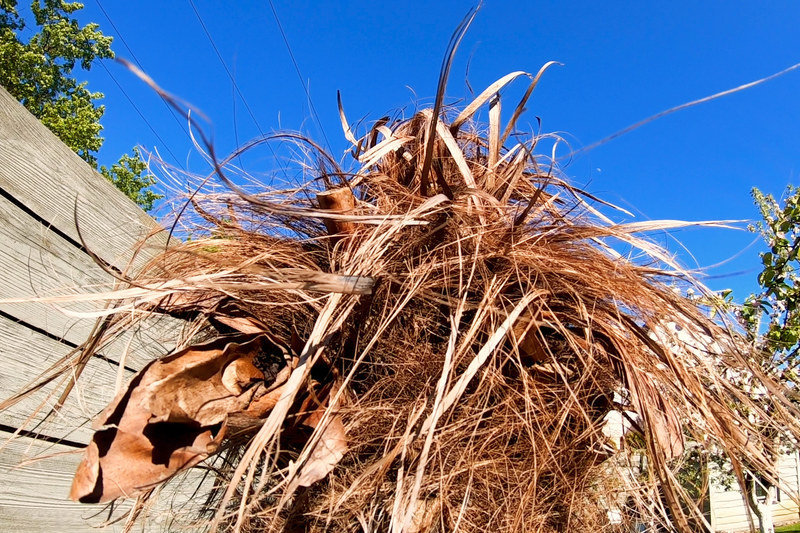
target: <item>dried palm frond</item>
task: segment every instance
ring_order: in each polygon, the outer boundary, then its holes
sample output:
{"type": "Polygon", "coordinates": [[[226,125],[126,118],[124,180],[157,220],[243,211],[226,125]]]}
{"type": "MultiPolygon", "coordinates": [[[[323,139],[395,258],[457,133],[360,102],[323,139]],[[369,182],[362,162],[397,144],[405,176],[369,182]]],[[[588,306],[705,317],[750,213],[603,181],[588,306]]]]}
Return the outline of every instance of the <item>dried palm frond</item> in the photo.
{"type": "Polygon", "coordinates": [[[247,188],[228,178],[223,163],[215,169],[228,191],[192,195],[188,217],[208,235],[172,245],[119,289],[86,297],[114,303],[103,312],[111,317],[95,345],[132,324],[165,314],[193,321],[196,340],[146,367],[104,413],[73,487],[73,497],[86,502],[142,493],[177,472],[206,459],[216,462],[217,488],[211,495],[210,529],[244,531],[546,531],[615,530],[607,515],[631,495],[646,503],[638,513],[681,532],[702,528],[705,520],[676,479],[674,468],[687,440],[725,451],[739,473],[744,462],[769,470],[765,428],[800,436],[797,413],[778,385],[760,374],[734,330],[681,293],[687,285],[702,288],[669,254],[636,233],[686,226],[679,221],[617,224],[600,211],[608,205],[567,183],[552,159],[536,154],[538,136],[507,146],[523,107],[548,64],[535,76],[520,72],[501,78],[451,120],[436,108],[419,110],[409,119],[380,123],[359,139],[352,133],[340,103],[342,123],[358,167],[350,174],[312,143],[319,165],[312,180],[293,190],[247,188]],[[621,464],[633,453],[630,445],[610,446],[606,426],[611,412],[626,413],[648,465],[635,480],[621,464]],[[769,414],[726,378],[726,368],[756,375],[771,390],[769,414]],[[501,124],[501,88],[526,75],[532,82],[507,125],[501,124]],[[489,104],[489,125],[484,135],[472,117],[489,104]],[[637,254],[622,255],[620,243],[637,254]]]}

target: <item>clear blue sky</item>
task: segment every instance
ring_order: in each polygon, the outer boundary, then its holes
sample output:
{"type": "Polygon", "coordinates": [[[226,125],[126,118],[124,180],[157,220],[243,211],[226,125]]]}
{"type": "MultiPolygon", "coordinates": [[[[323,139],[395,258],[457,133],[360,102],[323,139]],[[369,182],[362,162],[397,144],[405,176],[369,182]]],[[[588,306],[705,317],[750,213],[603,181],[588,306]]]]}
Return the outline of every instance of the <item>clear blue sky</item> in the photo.
{"type": "MultiPolygon", "coordinates": [[[[800,2],[693,2],[486,1],[461,46],[451,74],[448,93],[453,98],[468,96],[464,73],[470,57],[469,82],[476,92],[513,69],[534,72],[549,59],[565,64],[546,73],[530,104],[526,120],[534,127],[539,116],[543,131],[560,132],[579,148],[661,110],[765,76],[800,61],[800,2]]],[[[764,85],[669,116],[581,156],[565,169],[575,183],[600,196],[635,211],[638,219],[754,219],[757,215],[748,192],[754,186],[779,195],[787,184],[800,182],[800,70],[764,85]]],[[[193,2],[259,125],[254,123],[227,75],[188,0],[127,2],[87,0],[80,20],[98,22],[105,33],[114,36],[117,56],[133,59],[121,36],[145,69],[164,88],[196,106],[212,120],[218,153],[225,154],[260,133],[281,129],[302,130],[324,143],[318,127],[310,119],[308,102],[267,1],[193,2]],[[116,29],[108,22],[99,5],[105,9],[116,29]]],[[[429,102],[434,93],[442,57],[451,33],[472,3],[451,1],[361,2],[274,1],[277,12],[334,152],[339,156],[346,147],[337,116],[336,91],[341,90],[349,118],[373,120],[399,108],[414,109],[414,101],[429,102]]],[[[166,160],[204,174],[206,168],[178,123],[151,90],[119,65],[109,61],[106,66],[160,137],[156,137],[106,71],[96,66],[88,76],[91,88],[105,93],[104,143],[100,163],[110,164],[136,144],[159,151],[166,160]]],[[[693,255],[666,241],[691,267],[712,265],[742,252],[755,238],[750,232],[695,230],[675,233],[693,255]]],[[[713,289],[734,288],[739,299],[755,288],[759,243],[722,266],[709,270],[707,282],[713,289]]],[[[272,168],[257,168],[259,158],[248,160],[248,170],[268,173],[272,168]]]]}

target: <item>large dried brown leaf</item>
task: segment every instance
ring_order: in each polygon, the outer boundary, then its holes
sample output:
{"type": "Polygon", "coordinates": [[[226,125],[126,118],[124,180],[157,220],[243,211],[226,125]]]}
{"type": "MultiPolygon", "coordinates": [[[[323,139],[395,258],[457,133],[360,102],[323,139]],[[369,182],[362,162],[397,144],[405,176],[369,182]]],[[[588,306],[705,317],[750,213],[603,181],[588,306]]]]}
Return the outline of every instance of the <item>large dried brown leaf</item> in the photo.
{"type": "Polygon", "coordinates": [[[95,424],[97,430],[75,475],[70,497],[81,502],[102,502],[135,494],[167,479],[182,469],[193,466],[215,452],[225,434],[228,413],[247,409],[260,387],[250,386],[264,379],[253,363],[258,354],[274,347],[265,335],[241,335],[233,338],[219,338],[207,343],[192,346],[149,364],[133,380],[128,387],[101,415],[95,424]]]}

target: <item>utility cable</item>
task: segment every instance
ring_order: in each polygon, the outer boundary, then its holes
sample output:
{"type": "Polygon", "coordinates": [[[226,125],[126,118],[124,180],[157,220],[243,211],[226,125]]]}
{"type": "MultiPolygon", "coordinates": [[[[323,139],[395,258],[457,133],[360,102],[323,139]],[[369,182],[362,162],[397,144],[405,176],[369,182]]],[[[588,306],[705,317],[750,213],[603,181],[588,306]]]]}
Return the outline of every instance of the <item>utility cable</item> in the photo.
{"type": "MultiPolygon", "coordinates": [[[[100,2],[100,0],[94,0],[106,19],[114,30],[133,60],[142,71],[145,71],[145,69],[140,61],[127,42],[124,37],[100,2]]],[[[159,95],[162,102],[186,136],[188,138],[190,137],[186,127],[177,116],[174,110],[162,95],[159,95]]]]}
{"type": "Polygon", "coordinates": [[[280,33],[285,44],[294,67],[308,100],[310,109],[315,120],[322,134],[329,151],[332,151],[331,146],[313,102],[307,85],[305,82],[285,32],[283,28],[272,0],[268,0],[271,9],[280,33]]]}
{"type": "Polygon", "coordinates": [[[122,93],[140,117],[163,146],[176,162],[180,165],[180,160],[175,155],[169,147],[169,146],[154,128],[122,86],[101,59],[100,64],[122,93]]]}
{"type": "Polygon", "coordinates": [[[244,104],[246,109],[262,137],[265,135],[247,101],[239,88],[234,78],[215,43],[200,14],[192,0],[188,0],[209,41],[232,83],[236,91],[244,104]]]}

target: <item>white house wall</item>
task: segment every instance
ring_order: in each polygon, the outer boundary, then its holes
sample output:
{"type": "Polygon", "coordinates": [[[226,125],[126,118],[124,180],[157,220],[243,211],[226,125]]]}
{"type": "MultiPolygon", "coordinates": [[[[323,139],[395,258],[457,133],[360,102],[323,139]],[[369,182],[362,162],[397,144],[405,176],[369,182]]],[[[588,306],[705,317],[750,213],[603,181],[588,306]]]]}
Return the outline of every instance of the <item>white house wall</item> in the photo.
{"type": "MultiPolygon", "coordinates": [[[[710,491],[711,513],[711,523],[715,532],[739,532],[750,531],[747,509],[741,493],[735,484],[729,491],[718,485],[712,484],[710,491]]],[[[781,491],[781,501],[772,505],[773,521],[775,525],[791,523],[800,521],[800,509],[787,493],[781,491]]],[[[797,452],[781,457],[778,461],[778,472],[782,485],[794,488],[795,491],[800,491],[798,472],[800,465],[797,452]]],[[[758,521],[754,515],[753,520],[758,521]]]]}

